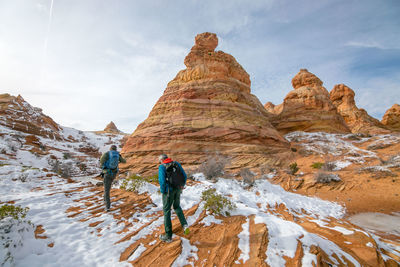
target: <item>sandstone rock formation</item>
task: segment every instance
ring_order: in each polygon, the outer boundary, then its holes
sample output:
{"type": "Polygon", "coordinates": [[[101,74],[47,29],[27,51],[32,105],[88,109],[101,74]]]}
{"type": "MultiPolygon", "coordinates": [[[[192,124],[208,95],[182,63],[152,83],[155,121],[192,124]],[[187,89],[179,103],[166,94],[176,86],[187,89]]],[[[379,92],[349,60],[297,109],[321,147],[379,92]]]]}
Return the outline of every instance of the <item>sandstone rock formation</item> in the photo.
{"type": "Polygon", "coordinates": [[[400,105],[398,104],[394,104],[391,108],[387,110],[383,117],[382,121],[382,125],[383,124],[392,130],[396,131],[400,131],[400,105]]]}
{"type": "Polygon", "coordinates": [[[283,106],[282,104],[278,105],[275,105],[271,102],[267,102],[264,106],[265,109],[269,112],[275,115],[277,115],[281,113],[282,111],[283,106]]]}
{"type": "Polygon", "coordinates": [[[0,124],[11,129],[22,132],[35,135],[52,138],[53,139],[55,138],[59,140],[63,139],[60,133],[60,126],[48,116],[42,113],[42,109],[33,107],[28,103],[19,95],[17,97],[6,94],[0,94],[0,124]]]}
{"type": "Polygon", "coordinates": [[[122,133],[116,126],[112,120],[105,128],[103,131],[103,132],[117,134],[122,133]]]}
{"type": "Polygon", "coordinates": [[[332,102],[336,107],[338,112],[344,119],[347,125],[353,133],[374,134],[385,134],[390,132],[380,121],[372,117],[363,109],[359,109],[356,105],[354,98],[355,94],[353,90],[347,86],[343,84],[339,84],[334,86],[334,87],[330,93],[330,98],[332,102]]]}
{"type": "Polygon", "coordinates": [[[278,106],[274,107],[272,113],[278,114],[273,119],[272,124],[282,133],[286,133],[296,131],[301,131],[314,132],[321,131],[335,133],[346,133],[350,131],[342,117],[338,113],[335,107],[330,100],[329,92],[323,87],[323,83],[318,77],[311,73],[306,69],[301,69],[299,73],[292,79],[292,83],[294,90],[288,93],[280,107],[278,106]]]}
{"type": "Polygon", "coordinates": [[[166,153],[175,159],[182,162],[185,168],[192,170],[206,160],[208,154],[219,153],[224,156],[231,157],[231,170],[245,166],[250,168],[277,161],[275,156],[279,153],[288,153],[289,144],[272,126],[268,120],[268,113],[256,97],[250,93],[250,77],[234,57],[221,51],[214,51],[218,43],[216,34],[206,32],[196,36],[194,45],[184,61],[187,68],[179,72],[175,78],[171,81],[145,121],[141,123],[129,138],[122,151],[128,162],[126,168],[140,173],[157,171],[157,156],[161,153],[166,153]]]}

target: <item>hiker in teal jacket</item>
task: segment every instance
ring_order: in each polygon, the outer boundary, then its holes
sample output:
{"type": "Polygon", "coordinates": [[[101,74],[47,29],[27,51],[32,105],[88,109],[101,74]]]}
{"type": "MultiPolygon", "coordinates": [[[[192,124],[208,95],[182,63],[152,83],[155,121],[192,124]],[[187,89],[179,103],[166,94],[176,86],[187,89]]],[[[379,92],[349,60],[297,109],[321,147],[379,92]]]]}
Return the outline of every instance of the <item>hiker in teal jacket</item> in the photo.
{"type": "Polygon", "coordinates": [[[104,186],[104,201],[106,205],[106,211],[108,212],[110,209],[111,204],[110,197],[110,193],[111,185],[117,174],[119,170],[118,168],[118,164],[119,162],[126,163],[126,161],[119,153],[116,146],[112,145],[110,149],[110,151],[105,152],[102,156],[100,160],[100,165],[102,169],[102,173],[104,186]]]}
{"type": "MultiPolygon", "coordinates": [[[[188,234],[189,230],[188,225],[180,205],[180,198],[183,188],[174,188],[166,182],[167,174],[166,167],[167,169],[168,165],[174,163],[167,155],[163,154],[159,158],[160,164],[159,169],[159,173],[158,177],[160,186],[160,190],[162,194],[164,221],[165,234],[159,236],[161,240],[167,242],[172,242],[172,233],[171,210],[172,205],[184,231],[184,234],[188,234]]],[[[181,165],[177,161],[176,163],[184,177],[184,182],[186,184],[187,176],[181,165]]]]}

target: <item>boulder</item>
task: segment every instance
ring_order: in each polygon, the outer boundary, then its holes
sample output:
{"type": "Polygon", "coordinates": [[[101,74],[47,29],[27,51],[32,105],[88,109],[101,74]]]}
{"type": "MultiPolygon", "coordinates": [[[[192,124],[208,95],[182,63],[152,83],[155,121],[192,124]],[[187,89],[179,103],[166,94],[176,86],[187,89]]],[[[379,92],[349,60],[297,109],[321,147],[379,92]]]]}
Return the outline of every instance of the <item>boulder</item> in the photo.
{"type": "Polygon", "coordinates": [[[141,123],[127,141],[122,150],[128,163],[123,167],[137,173],[151,173],[157,171],[157,155],[164,153],[181,162],[186,169],[195,169],[211,155],[217,154],[223,157],[230,157],[229,170],[237,170],[243,167],[255,167],[270,163],[277,164],[282,160],[282,155],[289,153],[289,143],[273,128],[268,119],[269,114],[257,98],[250,93],[250,77],[240,64],[230,55],[221,51],[213,51],[219,42],[216,34],[206,32],[196,36],[194,45],[184,61],[186,68],[178,73],[174,79],[170,82],[145,121],[141,123]]]}

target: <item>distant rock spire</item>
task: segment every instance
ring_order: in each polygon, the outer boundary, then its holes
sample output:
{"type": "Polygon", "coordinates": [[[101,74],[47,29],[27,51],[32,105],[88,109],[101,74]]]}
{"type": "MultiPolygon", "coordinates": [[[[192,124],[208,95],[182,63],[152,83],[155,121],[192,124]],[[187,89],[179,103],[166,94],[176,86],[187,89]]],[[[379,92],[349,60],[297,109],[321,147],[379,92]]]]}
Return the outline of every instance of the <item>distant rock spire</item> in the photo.
{"type": "Polygon", "coordinates": [[[111,133],[120,133],[122,132],[118,129],[113,121],[112,121],[104,128],[104,132],[111,133]]]}

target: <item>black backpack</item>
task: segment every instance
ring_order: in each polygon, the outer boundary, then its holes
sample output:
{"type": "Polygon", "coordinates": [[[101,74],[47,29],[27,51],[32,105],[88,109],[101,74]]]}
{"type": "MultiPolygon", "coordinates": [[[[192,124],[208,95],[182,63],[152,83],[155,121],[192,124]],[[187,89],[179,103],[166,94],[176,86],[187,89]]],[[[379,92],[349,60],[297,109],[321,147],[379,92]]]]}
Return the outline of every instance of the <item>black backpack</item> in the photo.
{"type": "Polygon", "coordinates": [[[174,161],[171,163],[169,163],[165,164],[166,170],[166,179],[167,183],[171,185],[174,188],[182,188],[185,184],[185,179],[184,175],[181,170],[181,169],[178,164],[174,161]]]}

